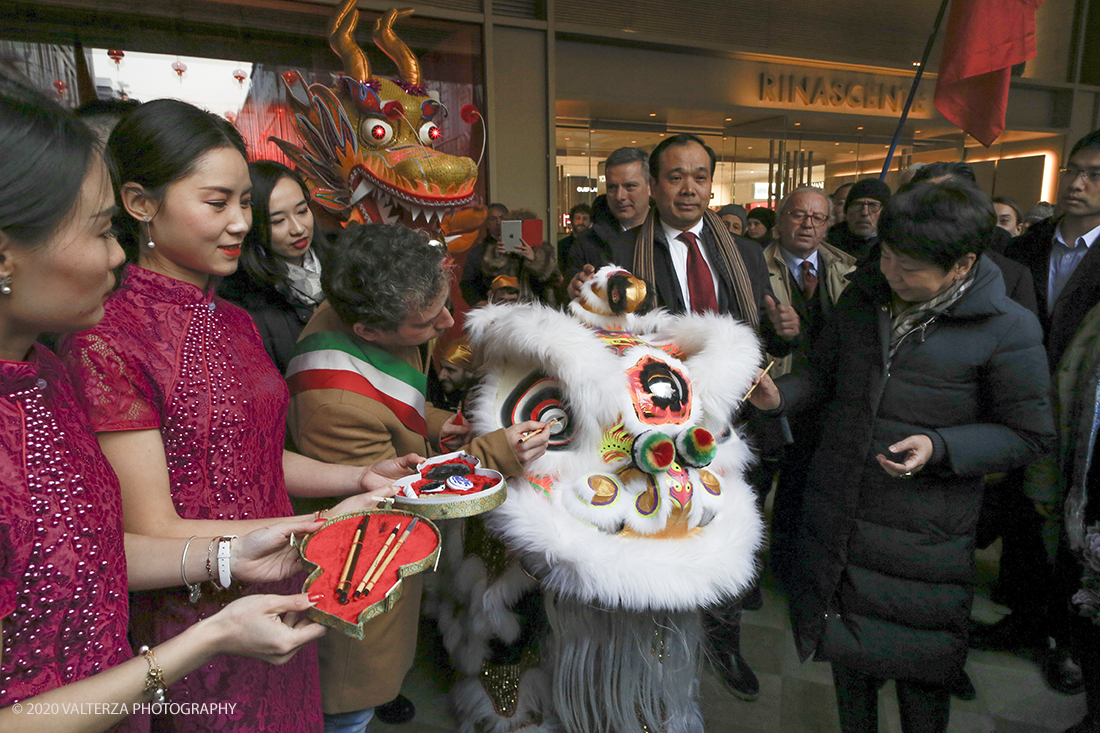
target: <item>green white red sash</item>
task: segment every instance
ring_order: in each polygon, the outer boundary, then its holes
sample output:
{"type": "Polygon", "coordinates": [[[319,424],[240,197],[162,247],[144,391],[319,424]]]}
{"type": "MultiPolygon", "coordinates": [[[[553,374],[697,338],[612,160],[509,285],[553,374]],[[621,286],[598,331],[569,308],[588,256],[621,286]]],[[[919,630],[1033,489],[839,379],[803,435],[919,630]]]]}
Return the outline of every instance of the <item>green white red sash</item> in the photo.
{"type": "Polygon", "coordinates": [[[297,344],[294,356],[288,364],[287,380],[291,395],[314,389],[343,389],[363,395],[384,405],[391,410],[401,423],[421,436],[427,437],[427,427],[425,414],[427,377],[405,361],[384,351],[353,340],[350,336],[336,332],[321,332],[309,336],[297,344]]]}

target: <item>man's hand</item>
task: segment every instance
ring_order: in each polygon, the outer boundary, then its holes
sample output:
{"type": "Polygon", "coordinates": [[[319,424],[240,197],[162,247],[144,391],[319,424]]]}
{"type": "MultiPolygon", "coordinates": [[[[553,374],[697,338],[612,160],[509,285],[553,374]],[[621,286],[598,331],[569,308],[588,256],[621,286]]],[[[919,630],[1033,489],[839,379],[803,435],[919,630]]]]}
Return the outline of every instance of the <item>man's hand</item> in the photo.
{"type": "Polygon", "coordinates": [[[571,300],[580,297],[582,284],[595,276],[596,268],[592,265],[586,264],[583,269],[574,276],[568,286],[568,294],[571,300]]]}
{"type": "Polygon", "coordinates": [[[796,311],[791,305],[779,304],[769,295],[765,295],[765,307],[769,318],[778,336],[786,340],[791,340],[800,335],[800,320],[796,311]]]}
{"type": "Polygon", "coordinates": [[[877,455],[877,459],[880,465],[888,474],[896,478],[909,478],[923,468],[932,456],[934,448],[932,441],[927,435],[917,434],[908,437],[889,447],[890,451],[895,454],[905,454],[905,459],[901,464],[890,460],[881,454],[877,455]]]}
{"type": "Polygon", "coordinates": [[[521,464],[526,466],[544,454],[548,446],[550,435],[549,424],[537,421],[525,421],[505,429],[505,435],[521,464]]]}
{"type": "Polygon", "coordinates": [[[770,411],[779,408],[781,404],[781,395],[778,388],[769,375],[762,372],[754,382],[748,397],[747,401],[759,410],[770,411]]]}
{"type": "Polygon", "coordinates": [[[458,450],[466,445],[470,442],[470,428],[469,424],[465,422],[457,424],[458,414],[456,413],[449,418],[441,427],[439,441],[441,449],[448,452],[458,450]]]}

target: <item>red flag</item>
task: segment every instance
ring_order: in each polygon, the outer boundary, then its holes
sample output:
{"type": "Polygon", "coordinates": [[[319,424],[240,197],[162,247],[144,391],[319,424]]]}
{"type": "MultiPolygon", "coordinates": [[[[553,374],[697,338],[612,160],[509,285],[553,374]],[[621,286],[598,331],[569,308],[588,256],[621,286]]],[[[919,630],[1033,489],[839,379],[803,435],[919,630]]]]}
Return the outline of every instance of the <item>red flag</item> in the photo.
{"type": "Polygon", "coordinates": [[[1044,0],[952,0],[934,100],[935,107],[952,123],[989,147],[1004,130],[1011,67],[1036,56],[1035,27],[1035,12],[1044,0]]]}

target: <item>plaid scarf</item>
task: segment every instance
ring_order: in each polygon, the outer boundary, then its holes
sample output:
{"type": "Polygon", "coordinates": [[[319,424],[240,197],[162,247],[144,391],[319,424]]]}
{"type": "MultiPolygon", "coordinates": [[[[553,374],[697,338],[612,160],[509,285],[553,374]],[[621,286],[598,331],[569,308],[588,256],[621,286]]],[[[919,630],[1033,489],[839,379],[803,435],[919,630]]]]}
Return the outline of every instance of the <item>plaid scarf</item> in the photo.
{"type": "Polygon", "coordinates": [[[972,284],[977,267],[973,265],[966,277],[954,283],[944,291],[927,301],[911,304],[894,316],[891,334],[891,355],[895,351],[901,340],[907,335],[918,328],[929,324],[937,317],[945,312],[963,296],[972,284]]]}
{"type": "MultiPolygon", "coordinates": [[[[729,278],[733,285],[734,296],[742,319],[750,324],[755,331],[759,331],[759,312],[747,268],[732,237],[719,217],[708,209],[704,213],[704,223],[717,238],[719,250],[729,278]]],[[[656,207],[652,207],[636,238],[633,268],[634,275],[650,283],[654,283],[655,271],[653,250],[656,212],[656,207]]],[[[713,265],[720,266],[721,262],[713,265]]]]}

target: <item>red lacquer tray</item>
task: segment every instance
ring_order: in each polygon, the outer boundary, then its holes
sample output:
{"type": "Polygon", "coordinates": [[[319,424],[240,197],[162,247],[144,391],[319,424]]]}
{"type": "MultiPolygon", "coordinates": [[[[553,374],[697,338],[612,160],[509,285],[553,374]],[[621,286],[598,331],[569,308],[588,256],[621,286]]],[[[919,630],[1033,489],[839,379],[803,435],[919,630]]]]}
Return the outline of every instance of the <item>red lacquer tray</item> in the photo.
{"type": "Polygon", "coordinates": [[[402,579],[432,568],[439,554],[440,536],[438,528],[424,517],[398,508],[345,514],[332,518],[302,541],[299,551],[310,572],[302,592],[322,593],[325,597],[306,613],[311,619],[358,639],[363,639],[365,622],[391,609],[401,596],[402,579]],[[413,519],[420,519],[369,593],[357,599],[348,593],[349,602],[345,605],[338,601],[337,587],[357,530],[363,516],[369,517],[356,567],[351,576],[351,591],[354,591],[398,523],[401,527],[389,549],[397,543],[413,519]]]}

